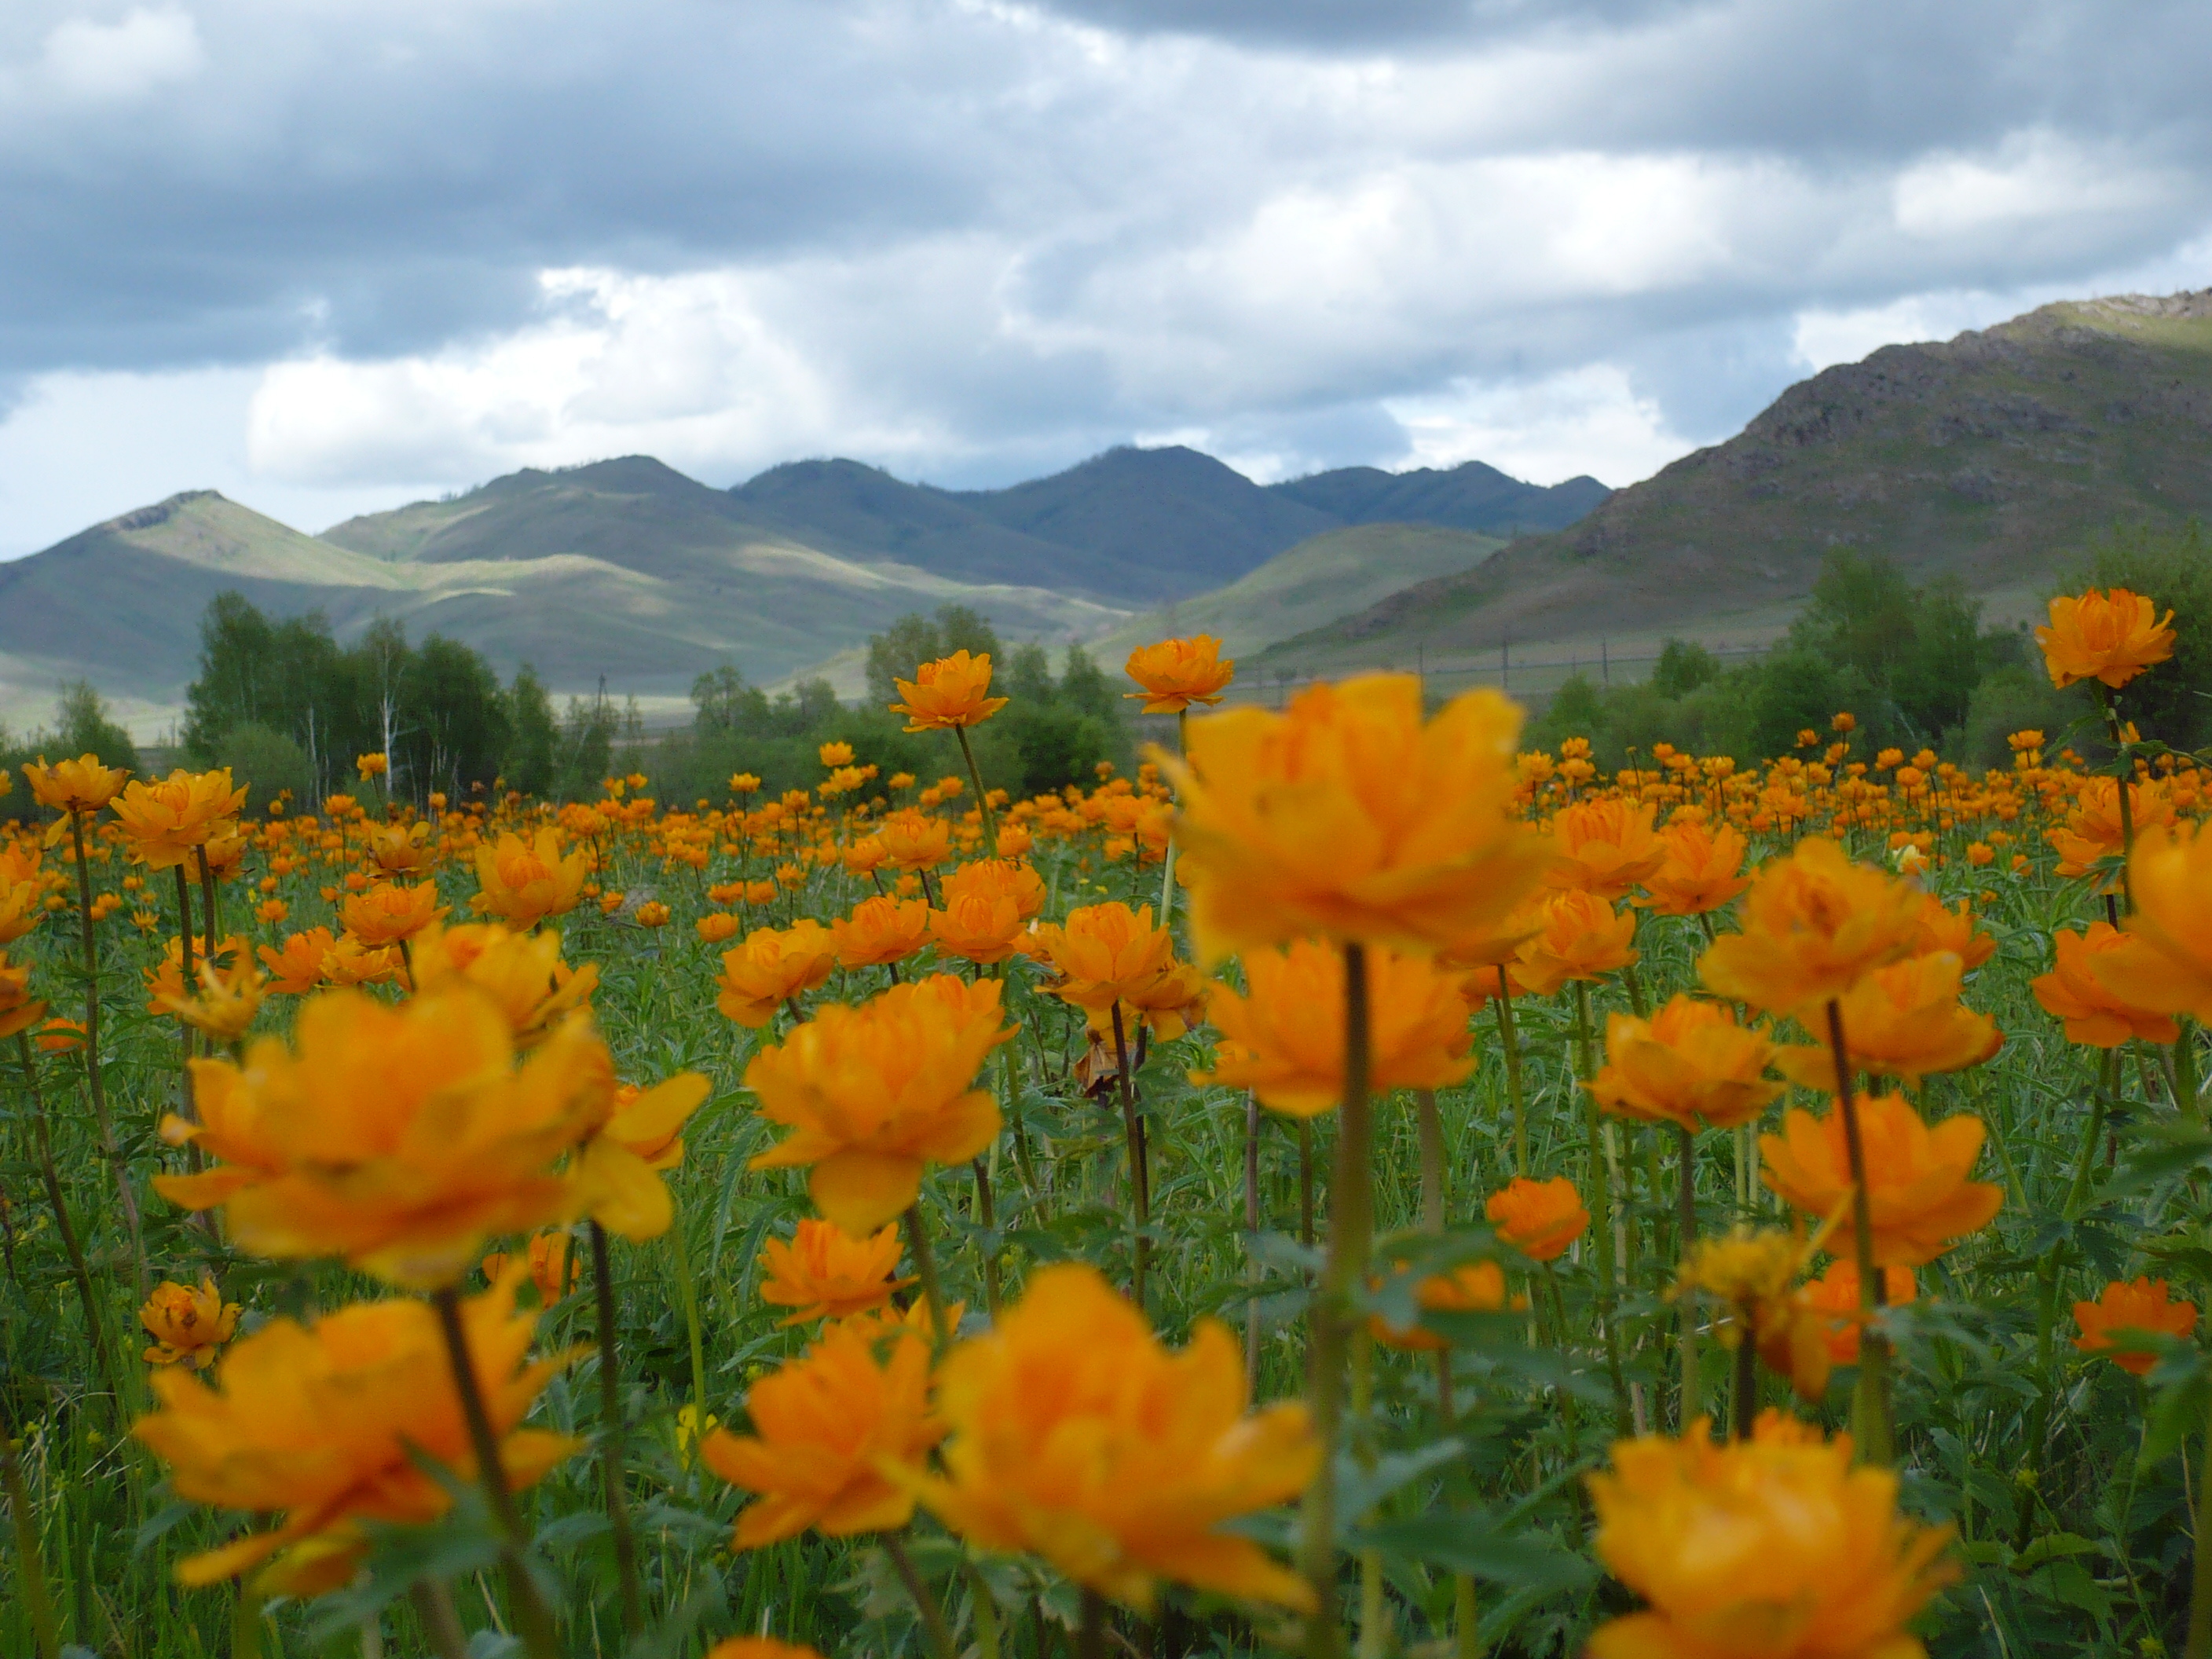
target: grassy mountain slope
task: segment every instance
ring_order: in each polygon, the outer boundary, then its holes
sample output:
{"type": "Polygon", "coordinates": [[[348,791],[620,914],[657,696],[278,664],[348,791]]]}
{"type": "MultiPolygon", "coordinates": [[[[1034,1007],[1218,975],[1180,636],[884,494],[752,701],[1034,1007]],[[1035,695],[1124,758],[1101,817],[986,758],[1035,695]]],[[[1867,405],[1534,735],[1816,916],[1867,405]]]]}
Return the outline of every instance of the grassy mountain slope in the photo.
{"type": "Polygon", "coordinates": [[[1110,666],[1136,646],[1166,637],[1207,632],[1220,639],[1229,654],[1249,653],[1358,611],[1413,583],[1473,569],[1504,544],[1501,538],[1425,525],[1375,524],[1331,531],[1304,541],[1224,587],[1133,618],[1102,637],[1093,649],[1110,666]]]}
{"type": "Polygon", "coordinates": [[[833,459],[788,463],[764,472],[728,492],[750,517],[795,538],[849,558],[903,563],[957,580],[1043,586],[1114,599],[1123,595],[1127,574],[1113,558],[1093,550],[1055,543],[1003,526],[962,499],[926,485],[910,484],[856,461],[833,459]]]}
{"type": "Polygon", "coordinates": [[[1272,494],[1218,461],[1183,447],[1155,449],[1115,448],[1056,475],[996,491],[961,493],[953,497],[1006,528],[1097,555],[1122,573],[1121,595],[1156,602],[1195,595],[1235,580],[1306,538],[1340,526],[1333,516],[1272,494]]]}
{"type": "Polygon", "coordinates": [[[1596,480],[1583,475],[1548,488],[1525,483],[1477,460],[1447,470],[1420,468],[1397,474],[1370,467],[1340,468],[1268,486],[1271,492],[1329,514],[1344,524],[1396,523],[1432,525],[1498,536],[1565,528],[1600,505],[1610,492],[1596,480]]]}
{"type": "Polygon", "coordinates": [[[1319,671],[1407,657],[1419,645],[1433,662],[1522,645],[1651,639],[1670,631],[1721,640],[1771,636],[1807,593],[1827,549],[1843,544],[1889,556],[1917,580],[1954,572],[2002,614],[2015,610],[2090,537],[2118,519],[2165,523],[2212,513],[2212,290],[2170,296],[2059,303],[1947,343],[1888,347],[1792,386],[1733,440],[1683,458],[1646,482],[1619,491],[1567,532],[1523,538],[1474,571],[1419,583],[1370,608],[1273,647],[1272,661],[1319,671]]]}

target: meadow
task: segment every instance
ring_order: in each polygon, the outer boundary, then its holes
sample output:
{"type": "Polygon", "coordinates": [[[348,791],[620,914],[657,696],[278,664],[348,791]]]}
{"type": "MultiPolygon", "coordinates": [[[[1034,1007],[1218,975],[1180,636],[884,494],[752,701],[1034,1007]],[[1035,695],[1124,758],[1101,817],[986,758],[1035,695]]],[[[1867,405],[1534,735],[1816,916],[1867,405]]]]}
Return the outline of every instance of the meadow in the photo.
{"type": "Polygon", "coordinates": [[[1980,771],[1862,743],[1847,709],[1761,767],[1657,748],[1602,774],[1582,739],[1522,752],[1518,709],[1486,691],[1429,710],[1404,676],[1309,689],[1285,708],[1207,712],[1231,672],[1203,637],[1136,652],[1129,673],[1180,738],[1132,775],[1014,800],[975,767],[970,731],[1000,714],[988,660],[957,653],[900,682],[902,714],[942,746],[939,776],[888,774],[846,742],[823,745],[818,783],[770,799],[743,773],[720,801],[653,801],[632,775],[566,805],[499,790],[394,799],[376,754],[351,794],[247,811],[228,770],[132,781],[88,757],[26,769],[44,812],[0,839],[1,1382],[7,1534],[0,1651],[130,1656],[928,1656],[928,1659],[1233,1654],[1720,1656],[2212,1653],[2202,1299],[2211,1271],[2202,1020],[2212,1019],[2212,794],[2204,763],[2125,725],[2130,687],[2171,646],[2157,615],[2122,591],[2054,603],[2046,662],[2081,702],[2075,728],[2014,733],[2011,767],[1980,771]]]}

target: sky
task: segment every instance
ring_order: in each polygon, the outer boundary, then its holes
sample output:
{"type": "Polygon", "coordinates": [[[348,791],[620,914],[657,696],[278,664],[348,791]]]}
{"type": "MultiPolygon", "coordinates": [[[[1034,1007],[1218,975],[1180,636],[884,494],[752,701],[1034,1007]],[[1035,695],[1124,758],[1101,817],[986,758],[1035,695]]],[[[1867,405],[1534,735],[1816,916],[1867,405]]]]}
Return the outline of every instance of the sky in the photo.
{"type": "Polygon", "coordinates": [[[9,0],[0,23],[0,556],[15,556],[178,489],[210,487],[307,530],[512,471],[644,452],[718,486],[788,459],[842,454],[948,486],[989,487],[1054,471],[1116,442],[1188,442],[1265,481],[1338,465],[1447,465],[1477,458],[1540,483],[1587,472],[1618,487],[1733,432],[1795,379],[1892,342],[1950,337],[2057,298],[2212,285],[2212,9],[2196,0],[9,0]]]}

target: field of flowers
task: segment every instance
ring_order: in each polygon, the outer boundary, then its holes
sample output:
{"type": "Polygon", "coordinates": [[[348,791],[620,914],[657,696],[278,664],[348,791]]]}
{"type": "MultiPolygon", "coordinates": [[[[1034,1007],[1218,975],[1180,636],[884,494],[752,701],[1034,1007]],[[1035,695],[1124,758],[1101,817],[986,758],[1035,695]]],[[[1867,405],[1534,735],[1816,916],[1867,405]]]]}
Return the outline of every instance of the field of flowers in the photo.
{"type": "Polygon", "coordinates": [[[742,774],[722,804],[655,802],[615,778],[596,802],[386,798],[383,757],[362,756],[357,793],[251,814],[227,771],[136,781],[87,757],[27,769],[46,817],[0,835],[2,1651],[11,1656],[926,1656],[927,1659],[1538,1654],[1655,1659],[2212,1652],[2207,1370],[2197,1313],[2212,1271],[2203,1029],[2212,999],[2212,769],[2126,724],[2127,685],[2167,657],[2171,633],[2124,589],[2052,601],[2047,665],[2082,698],[2078,731],[2017,733],[2013,769],[1973,776],[1929,753],[1863,752],[1848,712],[1763,768],[1661,750],[1603,777],[1581,743],[1519,753],[1520,711],[1487,690],[1427,710],[1411,677],[1314,687],[1283,710],[1209,711],[1233,672],[1203,637],[1133,654],[1133,693],[1176,734],[1135,776],[1013,801],[977,774],[967,732],[997,713],[988,657],[923,664],[897,710],[945,742],[945,776],[890,775],[832,742],[817,787],[769,800],[742,774]]]}

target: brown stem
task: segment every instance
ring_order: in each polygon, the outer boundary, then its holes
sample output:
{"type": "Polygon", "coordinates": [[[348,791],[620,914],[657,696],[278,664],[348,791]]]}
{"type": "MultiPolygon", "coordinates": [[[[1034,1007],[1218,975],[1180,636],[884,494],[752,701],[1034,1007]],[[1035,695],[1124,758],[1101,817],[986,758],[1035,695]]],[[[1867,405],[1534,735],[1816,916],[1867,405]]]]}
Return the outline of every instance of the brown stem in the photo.
{"type": "Polygon", "coordinates": [[[142,1299],[148,1291],[149,1279],[140,1213],[124,1158],[115,1140],[106,1101],[101,1059],[98,958],[82,812],[72,809],[70,816],[76,859],[80,902],[80,921],[86,979],[85,1055],[89,1093],[102,1154],[112,1168],[132,1248],[135,1289],[142,1299]]]}
{"type": "Polygon", "coordinates": [[[426,1578],[416,1581],[409,1595],[428,1640],[439,1659],[467,1659],[467,1639],[447,1585],[440,1579],[426,1578]]]}
{"type": "Polygon", "coordinates": [[[933,1659],[956,1659],[957,1650],[939,1603],[921,1577],[896,1533],[890,1531],[883,1534],[884,1547],[914,1604],[927,1636],[933,1659]]]}
{"type": "MultiPolygon", "coordinates": [[[[1685,1434],[1700,1414],[1702,1403],[1696,1325],[1691,1302],[1685,1297],[1678,1306],[1680,1388],[1679,1422],[1685,1434]]],[[[1680,1169],[1678,1219],[1678,1261],[1686,1260],[1697,1236],[1694,1186],[1695,1146],[1692,1131],[1686,1125],[1678,1125],[1680,1169]]]]}
{"type": "Polygon", "coordinates": [[[31,1103],[33,1132],[39,1153],[42,1182],[77,1286],[97,1366],[110,1395],[120,1405],[120,1395],[94,1287],[80,1239],[70,1214],[55,1164],[49,1122],[27,1035],[17,1032],[18,1052],[31,1103]]]}
{"type": "Polygon", "coordinates": [[[951,1342],[951,1332],[938,1272],[918,1199],[903,1212],[906,1231],[931,1321],[933,1350],[940,1357],[951,1342]]]}
{"type": "MultiPolygon", "coordinates": [[[[182,862],[173,867],[178,903],[180,945],[180,994],[191,997],[197,979],[189,882],[182,862]]],[[[194,1054],[194,1030],[189,1023],[179,1020],[183,1066],[180,1115],[188,1121],[198,1121],[189,1064],[194,1054]]]]}
{"type": "Polygon", "coordinates": [[[1133,1238],[1132,1299],[1140,1312],[1145,1310],[1149,1243],[1146,1235],[1149,1224],[1149,1182],[1145,1143],[1134,1097],[1125,1023],[1119,1000],[1113,1004],[1111,1017],[1129,1167],[1133,1238]]]}
{"type": "MultiPolygon", "coordinates": [[[[986,1231],[995,1231],[995,1219],[992,1190],[985,1161],[980,1156],[972,1161],[971,1166],[976,1185],[978,1219],[986,1231]]],[[[994,1246],[986,1249],[983,1254],[983,1267],[987,1310],[994,1324],[999,1316],[1000,1297],[1000,1281],[997,1249],[994,1246]]]]}
{"type": "MultiPolygon", "coordinates": [[[[1832,998],[1826,1004],[1827,1024],[1836,1073],[1838,1105],[1844,1127],[1849,1173],[1851,1177],[1856,1265],[1859,1278],[1859,1303],[1862,1316],[1869,1316],[1884,1301],[1883,1285],[1875,1263],[1870,1200],[1863,1145],[1839,1000],[1832,998]]],[[[1887,1390],[1887,1341],[1870,1323],[1862,1331],[1860,1388],[1855,1422],[1862,1438],[1861,1455],[1868,1462],[1885,1467],[1893,1461],[1893,1431],[1889,1421],[1887,1390]]]]}

